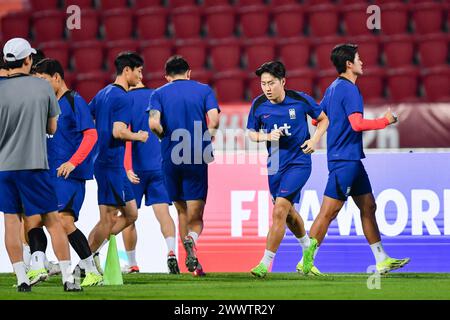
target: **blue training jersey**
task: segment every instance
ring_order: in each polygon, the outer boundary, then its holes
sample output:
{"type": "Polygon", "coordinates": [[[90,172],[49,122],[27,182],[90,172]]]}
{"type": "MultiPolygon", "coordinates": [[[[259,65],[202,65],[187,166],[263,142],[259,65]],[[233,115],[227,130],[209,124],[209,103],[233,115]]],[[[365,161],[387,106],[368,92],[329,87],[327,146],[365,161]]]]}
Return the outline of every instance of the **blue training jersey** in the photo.
{"type": "Polygon", "coordinates": [[[268,161],[269,174],[273,174],[277,169],[281,171],[291,164],[298,164],[311,165],[311,156],[302,152],[301,145],[310,138],[307,121],[307,114],[316,119],[321,114],[322,110],[313,98],[304,93],[291,90],[285,90],[286,94],[285,98],[281,103],[275,104],[271,103],[264,94],[259,96],[253,101],[248,118],[247,129],[258,132],[261,130],[266,133],[270,133],[272,130],[281,129],[285,132],[285,136],[281,136],[278,145],[270,142],[266,143],[269,156],[268,161]],[[276,166],[276,161],[278,161],[278,166],[276,166]]]}
{"type": "MultiPolygon", "coordinates": [[[[53,136],[49,136],[47,140],[48,157],[51,176],[56,176],[58,167],[69,160],[75,153],[78,149],[83,138],[83,131],[95,128],[94,123],[88,106],[84,99],[76,92],[72,91],[67,91],[59,100],[59,104],[61,111],[57,121],[57,131],[53,136]]],[[[93,178],[93,152],[91,151],[84,161],[75,168],[68,177],[76,179],[87,180],[93,178]]]]}
{"type": "Polygon", "coordinates": [[[171,161],[175,164],[204,164],[213,161],[211,138],[207,127],[206,114],[209,110],[216,109],[220,110],[212,89],[207,85],[191,80],[176,80],[155,90],[151,96],[150,104],[146,111],[155,110],[161,112],[161,124],[164,130],[164,136],[161,142],[161,153],[163,161],[171,161]],[[172,150],[175,156],[172,159],[172,150]]]}
{"type": "Polygon", "coordinates": [[[145,87],[130,90],[128,93],[131,97],[132,101],[132,108],[131,127],[133,132],[137,132],[141,130],[149,132],[149,138],[145,143],[134,141],[132,143],[132,163],[134,171],[140,171],[161,170],[161,144],[157,136],[150,131],[149,124],[149,117],[146,111],[147,110],[151,95],[154,90],[145,87]]]}
{"type": "Polygon", "coordinates": [[[123,168],[124,163],[125,141],[113,138],[113,126],[114,122],[122,122],[129,126],[131,119],[131,101],[130,97],[125,89],[119,85],[111,84],[98,92],[89,105],[94,118],[98,135],[97,150],[98,154],[94,164],[104,167],[113,168],[123,168]]]}
{"type": "Polygon", "coordinates": [[[349,80],[343,77],[339,77],[328,87],[322,100],[320,105],[329,118],[329,126],[327,132],[327,155],[328,161],[349,160],[359,160],[366,157],[363,151],[362,136],[362,132],[357,132],[352,129],[348,116],[354,113],[363,113],[363,99],[358,87],[349,80]]]}

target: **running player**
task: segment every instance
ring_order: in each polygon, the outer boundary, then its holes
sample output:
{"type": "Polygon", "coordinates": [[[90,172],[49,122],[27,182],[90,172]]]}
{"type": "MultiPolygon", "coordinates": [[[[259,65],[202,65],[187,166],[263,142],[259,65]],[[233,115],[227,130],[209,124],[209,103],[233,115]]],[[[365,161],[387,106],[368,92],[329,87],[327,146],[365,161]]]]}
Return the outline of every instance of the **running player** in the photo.
{"type": "Polygon", "coordinates": [[[115,82],[107,86],[96,94],[90,104],[91,112],[94,118],[98,135],[98,155],[94,164],[94,172],[98,187],[98,202],[100,210],[100,219],[89,235],[89,242],[92,252],[97,253],[94,257],[98,269],[101,269],[98,257],[98,253],[103,245],[107,242],[111,234],[116,235],[136,220],[138,213],[130,181],[128,179],[124,167],[125,141],[132,141],[147,142],[148,132],[144,131],[132,132],[128,129],[131,119],[131,100],[127,92],[130,86],[136,86],[142,77],[143,60],[138,54],[131,52],[122,52],[115,60],[115,64],[117,75],[115,82]],[[119,209],[122,214],[118,216],[119,209]]]}
{"type": "MultiPolygon", "coordinates": [[[[177,259],[175,253],[175,225],[173,220],[169,213],[169,206],[171,203],[165,187],[163,175],[161,167],[161,148],[159,140],[154,134],[150,134],[146,143],[132,142],[127,142],[126,147],[125,166],[129,180],[131,181],[138,208],[140,209],[143,198],[145,194],[145,206],[151,206],[159,223],[168,248],[167,263],[170,274],[179,274],[179,269],[177,259]]],[[[141,81],[138,85],[130,89],[129,94],[133,102],[132,108],[131,129],[136,130],[150,131],[146,110],[153,90],[146,87],[141,81]]],[[[126,269],[127,273],[139,272],[139,268],[136,261],[136,255],[135,251],[137,240],[137,234],[134,222],[122,232],[125,247],[128,259],[128,265],[126,269]]]]}
{"type": "Polygon", "coordinates": [[[180,234],[186,253],[186,266],[190,272],[194,272],[194,276],[201,276],[205,274],[196,254],[196,245],[203,228],[203,216],[208,187],[208,163],[213,161],[211,138],[214,136],[219,125],[219,107],[213,92],[209,86],[190,79],[191,70],[187,61],[180,56],[171,56],[165,64],[166,79],[169,83],[155,90],[152,94],[149,109],[149,124],[151,129],[161,140],[162,166],[166,185],[170,200],[174,202],[178,213],[180,234]],[[206,114],[209,121],[207,125],[206,114]]]}
{"type": "Polygon", "coordinates": [[[383,248],[375,214],[376,210],[376,205],[371,186],[368,176],[361,161],[365,156],[363,151],[362,132],[369,130],[379,130],[398,121],[391,111],[387,111],[382,118],[371,120],[363,119],[363,99],[356,83],[359,76],[363,75],[362,62],[358,53],[358,45],[348,44],[335,46],[331,53],[331,59],[339,75],[326,90],[321,105],[330,120],[327,137],[327,152],[329,176],[320,211],[310,230],[311,246],[304,252],[304,272],[308,273],[313,265],[315,252],[322,242],[332,220],[335,218],[350,195],[360,210],[364,234],[371,248],[375,258],[377,271],[382,274],[402,267],[408,263],[410,258],[396,259],[389,257],[383,248]]]}
{"type": "Polygon", "coordinates": [[[83,98],[76,92],[69,89],[64,80],[64,71],[58,60],[44,59],[34,66],[34,71],[37,76],[46,80],[50,83],[59,101],[61,113],[58,119],[58,131],[47,139],[50,174],[54,180],[58,201],[58,208],[64,228],[68,236],[69,242],[81,259],[81,264],[86,271],[86,276],[81,286],[101,285],[103,280],[95,266],[92,253],[85,235],[75,226],[85,195],[85,182],[93,178],[93,163],[92,150],[97,140],[97,132],[94,127],[94,123],[87,104],[83,98]]]}
{"type": "MultiPolygon", "coordinates": [[[[261,262],[250,272],[257,277],[265,277],[281,242],[285,234],[286,224],[298,240],[304,251],[310,244],[301,215],[295,210],[294,204],[299,202],[302,189],[311,174],[311,155],[315,150],[315,146],[325,132],[328,126],[328,119],[314,99],[302,92],[285,89],[286,79],[286,71],[284,65],[276,60],[264,64],[254,72],[261,80],[261,86],[263,93],[253,101],[248,120],[249,137],[254,142],[266,142],[268,153],[268,174],[269,187],[274,204],[272,215],[272,223],[267,238],[266,249],[261,262]],[[310,138],[307,121],[307,115],[319,122],[315,134],[310,138]]],[[[300,263],[297,268],[300,272],[303,267],[300,263]]],[[[319,270],[315,270],[316,275],[320,274],[319,270]]]]}

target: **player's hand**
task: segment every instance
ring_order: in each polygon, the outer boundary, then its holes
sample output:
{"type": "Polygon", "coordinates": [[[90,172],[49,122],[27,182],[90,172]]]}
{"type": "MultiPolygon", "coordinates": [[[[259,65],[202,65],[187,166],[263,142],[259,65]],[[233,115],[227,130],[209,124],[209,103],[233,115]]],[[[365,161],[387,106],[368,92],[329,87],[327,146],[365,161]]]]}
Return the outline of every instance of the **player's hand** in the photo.
{"type": "Polygon", "coordinates": [[[391,124],[396,123],[398,121],[398,117],[389,109],[384,115],[384,117],[388,119],[390,125],[391,124]]]}
{"type": "Polygon", "coordinates": [[[271,131],[269,135],[269,141],[279,141],[280,137],[284,135],[282,131],[283,130],[277,129],[272,131],[271,131]]]}
{"type": "Polygon", "coordinates": [[[307,140],[301,145],[302,151],[306,154],[312,154],[315,150],[315,142],[312,142],[314,141],[310,139],[308,140],[307,140]]]}
{"type": "Polygon", "coordinates": [[[62,176],[66,179],[67,179],[71,172],[76,168],[73,164],[68,161],[68,162],[63,163],[58,169],[57,167],[57,177],[61,177],[62,176]]]}
{"type": "Polygon", "coordinates": [[[144,143],[146,142],[149,136],[149,133],[147,131],[139,130],[137,133],[139,138],[139,142],[140,141],[144,143]]]}
{"type": "Polygon", "coordinates": [[[129,180],[132,184],[138,184],[140,183],[140,179],[139,179],[138,175],[137,175],[132,171],[134,170],[127,170],[127,172],[126,173],[129,180]]]}

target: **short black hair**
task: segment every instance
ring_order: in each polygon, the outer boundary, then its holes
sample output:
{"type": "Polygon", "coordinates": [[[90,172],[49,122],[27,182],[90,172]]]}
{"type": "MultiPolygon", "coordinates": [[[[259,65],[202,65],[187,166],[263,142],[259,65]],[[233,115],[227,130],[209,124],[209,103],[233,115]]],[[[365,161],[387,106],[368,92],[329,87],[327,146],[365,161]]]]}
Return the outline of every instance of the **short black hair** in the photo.
{"type": "Polygon", "coordinates": [[[330,58],[338,73],[340,74],[346,72],[347,68],[346,62],[349,61],[353,63],[358,50],[358,46],[354,44],[340,44],[334,47],[331,53],[331,57],[330,58]]]}
{"type": "Polygon", "coordinates": [[[255,71],[255,73],[259,78],[264,73],[268,73],[277,78],[280,80],[286,77],[286,71],[285,67],[282,62],[276,61],[271,61],[263,64],[255,71]]]}
{"type": "Polygon", "coordinates": [[[165,74],[171,76],[183,74],[190,70],[190,67],[188,63],[182,56],[178,55],[173,55],[175,56],[172,56],[166,61],[165,66],[165,74]]]}
{"type": "Polygon", "coordinates": [[[116,68],[116,73],[117,75],[121,75],[126,67],[130,67],[133,70],[137,68],[141,67],[145,64],[143,59],[138,53],[130,51],[125,51],[127,52],[121,52],[116,58],[114,63],[116,68]]]}
{"type": "Polygon", "coordinates": [[[32,73],[40,74],[44,74],[48,75],[52,77],[53,76],[57,73],[61,76],[62,79],[64,79],[64,70],[61,64],[58,60],[47,58],[45,58],[36,64],[33,68],[33,69],[32,73]]]}
{"type": "Polygon", "coordinates": [[[42,60],[46,58],[45,54],[42,49],[37,49],[36,52],[36,54],[32,54],[33,61],[32,66],[33,67],[37,64],[42,60]]]}
{"type": "Polygon", "coordinates": [[[22,59],[14,61],[5,61],[5,68],[8,69],[12,69],[21,68],[23,66],[26,59],[25,57],[24,59],[22,59]]]}

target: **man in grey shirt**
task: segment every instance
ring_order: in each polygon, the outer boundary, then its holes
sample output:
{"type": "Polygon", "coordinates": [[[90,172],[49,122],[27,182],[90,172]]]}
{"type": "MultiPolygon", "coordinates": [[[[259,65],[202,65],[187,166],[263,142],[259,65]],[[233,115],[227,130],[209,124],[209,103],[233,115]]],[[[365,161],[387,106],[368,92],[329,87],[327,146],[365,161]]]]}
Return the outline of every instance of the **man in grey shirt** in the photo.
{"type": "Polygon", "coordinates": [[[25,39],[15,38],[8,41],[3,48],[4,61],[9,71],[8,78],[0,81],[0,209],[5,214],[5,240],[8,253],[18,280],[18,291],[31,291],[30,285],[46,279],[48,275],[43,263],[47,240],[41,225],[45,226],[50,234],[54,251],[59,261],[65,291],[81,291],[79,285],[75,284],[71,271],[68,240],[59,218],[56,194],[50,177],[47,157],[46,134],[55,134],[57,115],[61,112],[54,93],[49,84],[44,80],[29,76],[32,64],[31,54],[36,52],[25,39]],[[22,254],[21,229],[21,214],[24,214],[24,222],[28,237],[34,266],[27,276],[22,254]]]}

